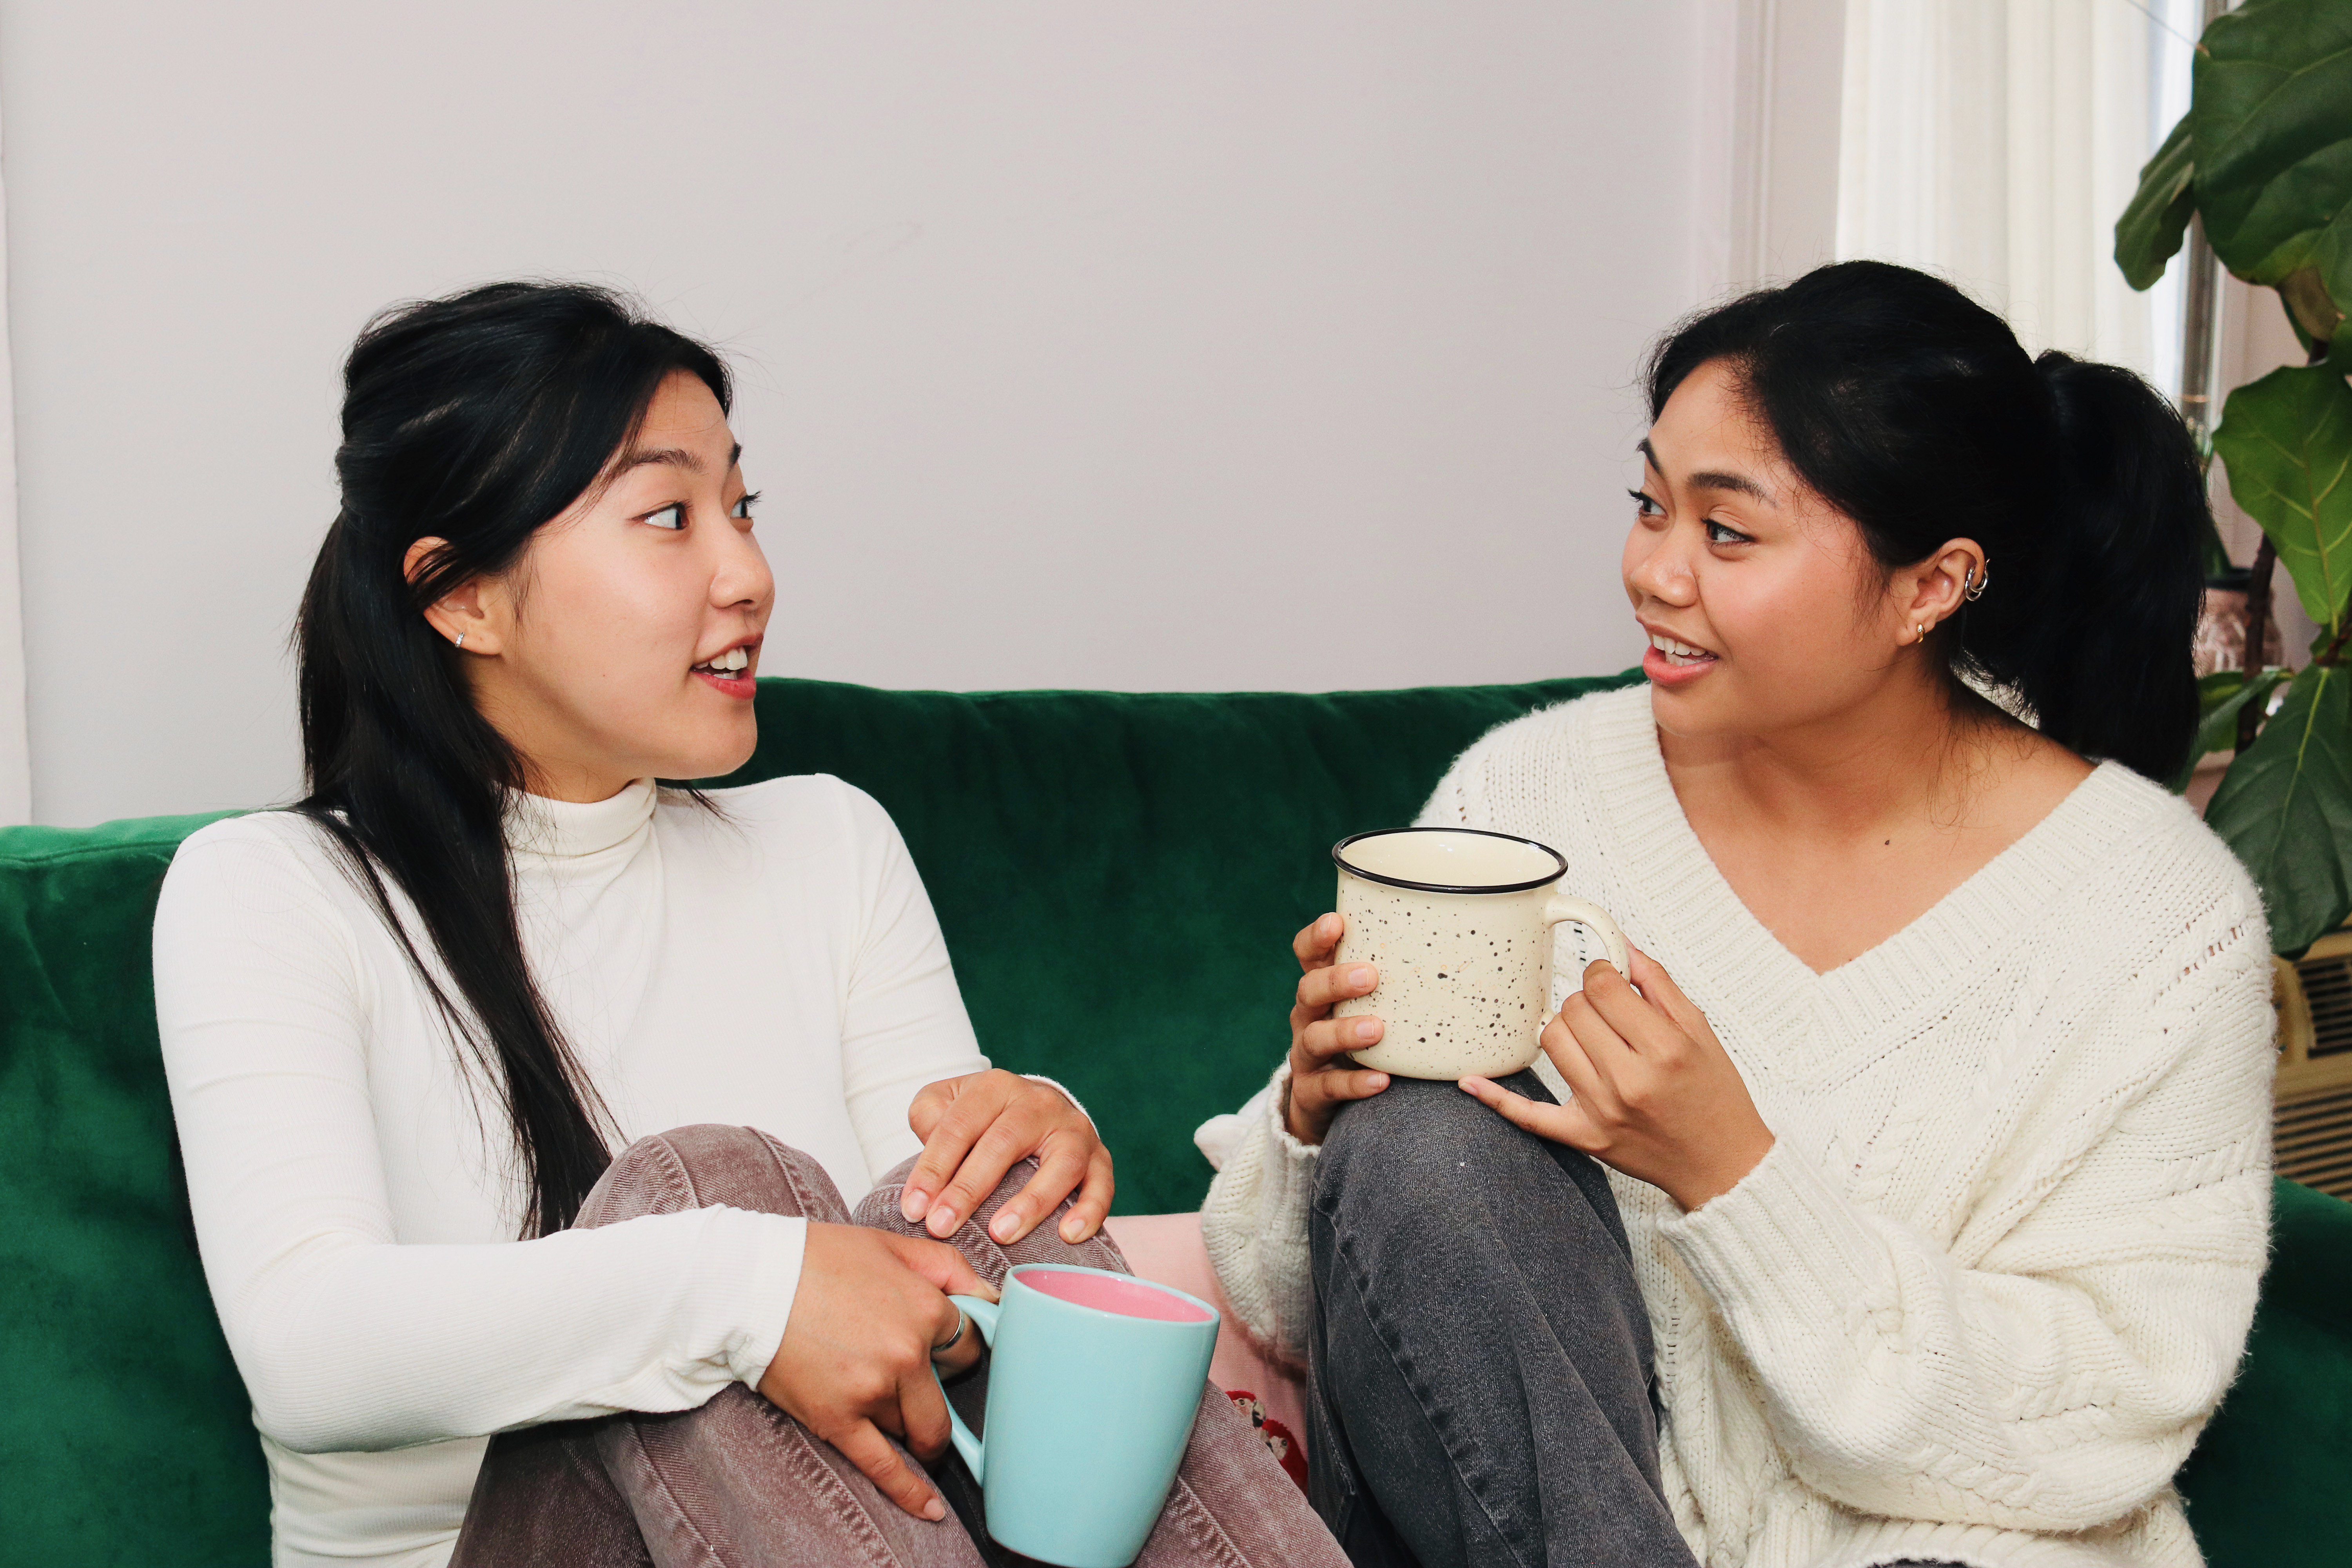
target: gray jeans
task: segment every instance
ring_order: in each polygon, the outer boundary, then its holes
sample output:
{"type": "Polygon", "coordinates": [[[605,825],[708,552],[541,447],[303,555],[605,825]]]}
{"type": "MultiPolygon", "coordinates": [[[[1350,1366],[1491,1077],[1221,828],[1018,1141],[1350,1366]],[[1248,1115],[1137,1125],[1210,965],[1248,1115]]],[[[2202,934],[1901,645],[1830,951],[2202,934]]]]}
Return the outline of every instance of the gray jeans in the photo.
{"type": "MultiPolygon", "coordinates": [[[[572,1568],[961,1568],[1018,1561],[981,1533],[979,1489],[954,1457],[927,1468],[955,1512],[938,1524],[907,1516],[835,1450],[761,1395],[738,1383],[693,1411],[546,1424],[494,1438],[471,1498],[451,1568],[508,1568],[543,1563],[572,1568]]],[[[1213,1386],[1206,1390],[1178,1479],[1138,1568],[1340,1568],[1340,1551],[1248,1423],[1213,1386]]],[[[752,1129],[698,1125],[641,1140],[624,1152],[589,1196],[577,1224],[589,1228],[639,1215],[719,1205],[922,1236],[898,1213],[904,1163],[851,1211],[815,1161],[752,1129]]],[[[987,1237],[987,1221],[1035,1172],[1024,1160],[950,1240],[992,1285],[1015,1263],[1055,1260],[1126,1271],[1125,1259],[1106,1235],[1075,1247],[1061,1242],[1052,1218],[1008,1248],[987,1237]]],[[[984,1402],[985,1369],[957,1381],[950,1398],[976,1428],[984,1402]]]]}
{"type": "MultiPolygon", "coordinates": [[[[1649,1324],[1606,1173],[1585,1155],[1521,1131],[1451,1084],[1395,1078],[1383,1093],[1342,1110],[1320,1152],[1308,1233],[1316,1300],[1307,1439],[1312,1500],[1358,1567],[1690,1568],[1693,1560],[1661,1492],[1649,1324]]],[[[1507,1081],[1529,1098],[1552,1099],[1530,1072],[1507,1081]]]]}

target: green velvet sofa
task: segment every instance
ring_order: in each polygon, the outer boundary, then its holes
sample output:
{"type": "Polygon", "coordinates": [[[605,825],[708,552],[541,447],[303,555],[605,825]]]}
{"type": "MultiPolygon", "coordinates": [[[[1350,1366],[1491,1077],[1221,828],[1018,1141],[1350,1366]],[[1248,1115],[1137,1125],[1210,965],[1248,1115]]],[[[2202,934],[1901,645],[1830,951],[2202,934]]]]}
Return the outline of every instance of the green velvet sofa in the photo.
{"type": "MultiPolygon", "coordinates": [[[[1339,695],[900,694],[816,682],[763,681],[759,755],[730,783],[795,772],[833,772],[872,792],[898,822],[934,897],[983,1047],[1000,1063],[1066,1080],[1094,1110],[1119,1161],[1122,1215],[1194,1208],[1211,1174],[1189,1141],[1195,1123],[1250,1094],[1285,1046],[1292,932],[1331,899],[1327,847],[1348,831],[1408,821],[1450,759],[1481,731],[1528,710],[1627,678],[1339,695]]],[[[152,1017],[148,931],[160,879],[179,840],[207,817],[121,822],[88,830],[0,829],[0,1343],[6,1356],[0,1427],[0,1561],[44,1566],[259,1564],[268,1561],[267,1488],[242,1390],[208,1301],[193,1241],[152,1017]]],[[[2247,1363],[2181,1479],[2207,1556],[2222,1568],[2352,1563],[2352,1205],[2280,1183],[2276,1247],[2247,1363]]]]}

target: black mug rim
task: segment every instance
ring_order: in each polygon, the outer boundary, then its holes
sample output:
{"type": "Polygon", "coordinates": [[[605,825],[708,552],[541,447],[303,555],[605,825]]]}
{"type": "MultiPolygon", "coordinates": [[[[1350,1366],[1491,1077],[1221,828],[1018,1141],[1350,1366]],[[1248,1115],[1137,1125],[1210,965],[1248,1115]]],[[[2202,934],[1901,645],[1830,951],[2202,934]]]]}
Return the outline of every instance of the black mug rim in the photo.
{"type": "Polygon", "coordinates": [[[1564,857],[1553,847],[1523,836],[1483,829],[1423,826],[1365,831],[1345,837],[1333,846],[1330,858],[1342,873],[1370,881],[1412,890],[1465,895],[1517,893],[1541,888],[1561,879],[1568,868],[1564,857]],[[1351,846],[1367,839],[1410,834],[1436,832],[1464,834],[1499,838],[1541,851],[1551,858],[1557,868],[1548,875],[1515,884],[1454,885],[1420,882],[1373,872],[1349,863],[1343,854],[1351,846]]]}

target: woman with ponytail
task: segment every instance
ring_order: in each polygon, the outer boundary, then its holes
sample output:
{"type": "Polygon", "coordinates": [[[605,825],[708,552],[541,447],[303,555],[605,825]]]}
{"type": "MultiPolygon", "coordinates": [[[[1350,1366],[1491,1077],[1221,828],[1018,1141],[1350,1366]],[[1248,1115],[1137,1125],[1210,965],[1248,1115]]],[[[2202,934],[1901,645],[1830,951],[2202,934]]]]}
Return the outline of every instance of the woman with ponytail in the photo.
{"type": "MultiPolygon", "coordinates": [[[[1008,1265],[1047,1258],[1123,1268],[1100,1226],[1112,1195],[1111,1161],[1082,1110],[1054,1084],[992,1070],[979,1054],[930,906],[895,827],[873,800],[835,778],[802,776],[707,795],[656,783],[729,773],[754,750],[753,679],[773,591],[730,428],[729,373],[713,353],[591,287],[507,283],[389,311],[363,331],[346,365],[340,511],[319,554],[299,616],[300,713],[310,792],[294,808],[213,824],[185,842],[166,879],[154,931],[157,1011],[199,1244],[272,1475],[274,1560],[282,1564],[980,1564],[976,1487],[947,1449],[943,1375],[971,1371],[980,1349],[948,1293],[992,1295],[1008,1265]]],[[[1337,1563],[1337,1549],[1248,1426],[1212,1390],[1147,1563],[1337,1563]]]]}
{"type": "Polygon", "coordinates": [[[2257,893],[2224,847],[2161,784],[2184,758],[2198,714],[2190,663],[2205,505],[2193,447],[2172,408],[2130,374],[2054,353],[2032,360],[2001,321],[1936,278],[1855,261],[1705,311],[1665,339],[1648,370],[1651,423],[1622,569],[1649,682],[1528,716],[1483,737],[1442,780],[1422,821],[1528,836],[1568,858],[1564,887],[1611,909],[1635,946],[1629,979],[1596,963],[1545,1029],[1537,1068],[1507,1082],[1391,1080],[1344,1055],[1381,1037],[1377,1018],[1333,1018],[1332,1004],[1375,989],[1370,965],[1335,965],[1336,914],[1302,931],[1290,1055],[1226,1142],[1203,1228],[1237,1315],[1309,1363],[1312,1499],[1356,1563],[1869,1568],[1868,1564],[2196,1564],[2200,1556],[2170,1481],[2235,1370],[2265,1255],[2272,1021],[2268,944],[2257,893]]]}

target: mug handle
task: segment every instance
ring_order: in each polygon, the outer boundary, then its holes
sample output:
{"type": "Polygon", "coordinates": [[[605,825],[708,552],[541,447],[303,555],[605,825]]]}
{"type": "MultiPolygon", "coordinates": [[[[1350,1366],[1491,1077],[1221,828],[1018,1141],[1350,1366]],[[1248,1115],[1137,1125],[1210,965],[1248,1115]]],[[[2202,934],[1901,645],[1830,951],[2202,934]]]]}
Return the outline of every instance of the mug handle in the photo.
{"type": "MultiPolygon", "coordinates": [[[[974,1436],[955,1411],[951,1402],[948,1405],[953,1445],[967,1465],[976,1483],[984,1480],[984,1448],[983,1440],[974,1436]]],[[[992,1347],[1001,1305],[966,1295],[951,1295],[948,1298],[972,1321],[985,1343],[992,1347]]],[[[945,1396],[944,1381],[940,1379],[936,1363],[931,1367],[945,1396]]]]}
{"type": "Polygon", "coordinates": [[[1572,922],[1587,926],[1601,938],[1608,959],[1617,970],[1630,980],[1630,949],[1621,928],[1604,910],[1590,900],[1557,895],[1548,901],[1541,915],[1547,931],[1559,923],[1572,922]]]}

